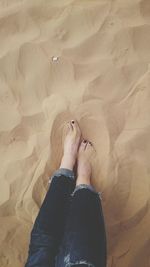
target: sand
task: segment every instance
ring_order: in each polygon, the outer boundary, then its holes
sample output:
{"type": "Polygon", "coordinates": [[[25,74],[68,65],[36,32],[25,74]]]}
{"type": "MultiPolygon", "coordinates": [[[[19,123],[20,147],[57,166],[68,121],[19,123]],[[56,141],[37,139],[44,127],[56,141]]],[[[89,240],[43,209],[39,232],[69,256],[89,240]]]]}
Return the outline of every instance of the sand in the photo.
{"type": "Polygon", "coordinates": [[[150,267],[150,237],[149,233],[150,215],[150,92],[150,0],[61,0],[0,0],[0,163],[0,267],[20,267],[24,265],[27,255],[30,231],[40,206],[48,188],[48,179],[59,166],[62,149],[61,139],[64,122],[74,118],[78,120],[84,136],[92,141],[97,151],[97,163],[94,169],[92,182],[98,191],[102,191],[104,215],[106,222],[108,249],[108,267],[150,267]],[[58,57],[54,62],[52,57],[58,57]]]}

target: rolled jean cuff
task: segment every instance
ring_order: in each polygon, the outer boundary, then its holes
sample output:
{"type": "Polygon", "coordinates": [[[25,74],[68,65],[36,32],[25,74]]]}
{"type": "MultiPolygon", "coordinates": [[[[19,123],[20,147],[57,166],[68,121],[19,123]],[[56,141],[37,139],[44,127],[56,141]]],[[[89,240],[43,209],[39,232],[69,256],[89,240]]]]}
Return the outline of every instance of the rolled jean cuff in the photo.
{"type": "Polygon", "coordinates": [[[87,189],[98,195],[100,198],[101,199],[102,199],[101,192],[97,192],[92,185],[82,184],[78,185],[77,185],[75,189],[71,195],[74,196],[75,192],[82,189],[87,189]]]}
{"type": "Polygon", "coordinates": [[[73,171],[69,169],[63,168],[59,168],[61,169],[56,170],[53,174],[51,178],[49,180],[49,184],[51,182],[54,177],[58,177],[63,176],[67,177],[74,181],[75,181],[75,176],[73,171]]]}

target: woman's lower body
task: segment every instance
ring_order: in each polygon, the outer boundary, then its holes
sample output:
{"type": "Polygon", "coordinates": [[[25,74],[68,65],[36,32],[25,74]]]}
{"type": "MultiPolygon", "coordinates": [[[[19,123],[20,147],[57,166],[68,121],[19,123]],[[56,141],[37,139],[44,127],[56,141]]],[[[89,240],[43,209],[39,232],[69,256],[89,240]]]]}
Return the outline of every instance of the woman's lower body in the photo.
{"type": "Polygon", "coordinates": [[[34,224],[31,235],[28,258],[25,267],[85,267],[106,267],[106,236],[104,220],[101,202],[99,195],[90,184],[90,180],[84,177],[80,174],[85,174],[85,165],[83,168],[83,161],[78,171],[78,177],[76,182],[73,170],[73,166],[69,165],[64,156],[61,164],[60,169],[56,171],[52,177],[50,186],[34,224]]]}

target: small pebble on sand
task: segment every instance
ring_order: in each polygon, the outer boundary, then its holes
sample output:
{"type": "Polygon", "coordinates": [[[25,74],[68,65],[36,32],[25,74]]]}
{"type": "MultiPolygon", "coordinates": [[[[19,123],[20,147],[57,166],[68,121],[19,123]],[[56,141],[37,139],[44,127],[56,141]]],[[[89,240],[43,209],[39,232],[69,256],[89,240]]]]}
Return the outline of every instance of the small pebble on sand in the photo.
{"type": "Polygon", "coordinates": [[[52,59],[52,61],[58,61],[59,59],[59,57],[55,56],[53,56],[52,59]]]}

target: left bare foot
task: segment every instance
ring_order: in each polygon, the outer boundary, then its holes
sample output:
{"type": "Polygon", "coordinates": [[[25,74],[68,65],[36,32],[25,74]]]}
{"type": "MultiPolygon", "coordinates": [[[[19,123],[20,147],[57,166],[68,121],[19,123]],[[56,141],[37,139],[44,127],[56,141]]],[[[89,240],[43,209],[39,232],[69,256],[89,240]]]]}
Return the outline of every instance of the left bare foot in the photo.
{"type": "Polygon", "coordinates": [[[77,122],[78,121],[73,120],[67,123],[67,125],[68,131],[67,129],[67,134],[65,138],[64,145],[64,150],[62,159],[61,163],[60,168],[64,168],[68,169],[73,170],[73,168],[75,164],[77,158],[78,150],[80,142],[81,136],[81,131],[77,122]]]}

